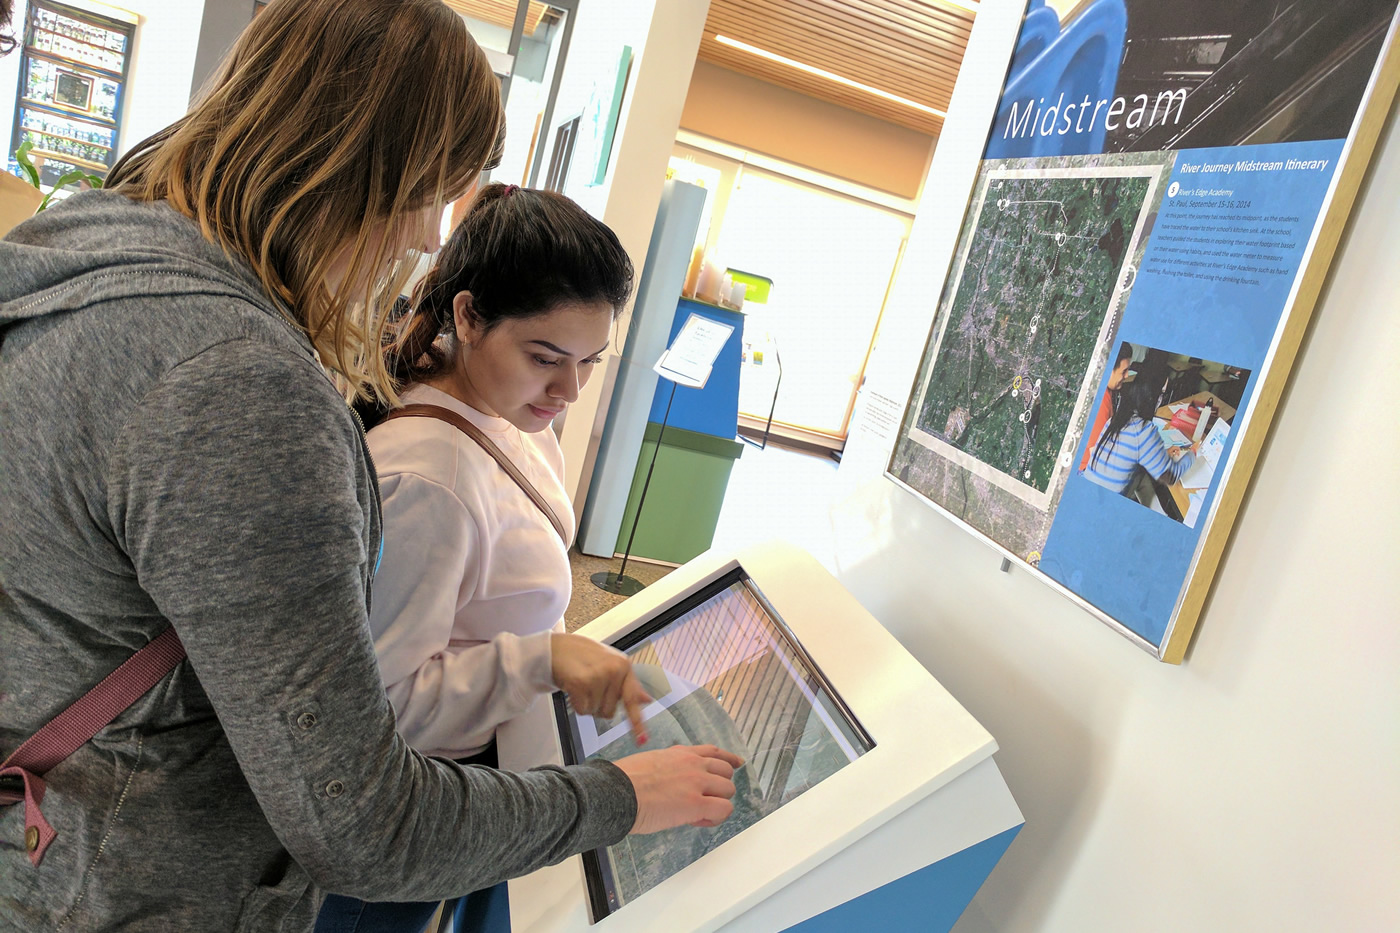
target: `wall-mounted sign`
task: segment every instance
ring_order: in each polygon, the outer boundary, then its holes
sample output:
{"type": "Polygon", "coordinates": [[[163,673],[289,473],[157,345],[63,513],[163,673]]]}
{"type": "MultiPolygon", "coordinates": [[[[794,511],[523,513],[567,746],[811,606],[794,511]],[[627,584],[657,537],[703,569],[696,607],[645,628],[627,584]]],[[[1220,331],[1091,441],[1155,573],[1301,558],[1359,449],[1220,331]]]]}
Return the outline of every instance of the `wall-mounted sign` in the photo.
{"type": "Polygon", "coordinates": [[[1179,662],[1184,655],[1332,253],[1400,77],[1396,0],[1237,0],[1092,0],[1063,22],[1040,0],[1028,7],[887,474],[1163,660],[1179,662]]]}

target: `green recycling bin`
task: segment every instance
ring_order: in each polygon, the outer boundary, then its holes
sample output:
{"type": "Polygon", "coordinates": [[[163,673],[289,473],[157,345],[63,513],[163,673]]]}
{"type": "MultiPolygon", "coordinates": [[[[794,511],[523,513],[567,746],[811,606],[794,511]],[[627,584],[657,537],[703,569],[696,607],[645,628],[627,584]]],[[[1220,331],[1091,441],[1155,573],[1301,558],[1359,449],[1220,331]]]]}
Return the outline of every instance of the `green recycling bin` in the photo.
{"type": "MultiPolygon", "coordinates": [[[[632,557],[682,564],[710,548],[734,461],[742,454],[744,445],[739,441],[667,426],[629,553],[632,557]]],[[[661,427],[659,422],[647,423],[616,547],[617,554],[625,553],[661,427]]]]}

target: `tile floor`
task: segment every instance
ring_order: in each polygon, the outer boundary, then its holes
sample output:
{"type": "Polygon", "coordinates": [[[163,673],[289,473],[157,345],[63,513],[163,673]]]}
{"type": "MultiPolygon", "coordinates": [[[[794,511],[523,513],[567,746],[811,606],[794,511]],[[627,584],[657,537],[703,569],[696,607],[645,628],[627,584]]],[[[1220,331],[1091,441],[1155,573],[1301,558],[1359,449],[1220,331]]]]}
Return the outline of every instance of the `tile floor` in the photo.
{"type": "MultiPolygon", "coordinates": [[[[623,601],[625,597],[612,594],[594,585],[591,580],[592,574],[603,571],[620,572],[622,562],[620,558],[610,559],[581,554],[576,550],[569,553],[573,579],[571,598],[565,614],[566,630],[572,632],[623,601]]],[[[629,560],[626,569],[626,575],[647,584],[651,583],[665,575],[672,567],[633,560],[629,560]]]]}

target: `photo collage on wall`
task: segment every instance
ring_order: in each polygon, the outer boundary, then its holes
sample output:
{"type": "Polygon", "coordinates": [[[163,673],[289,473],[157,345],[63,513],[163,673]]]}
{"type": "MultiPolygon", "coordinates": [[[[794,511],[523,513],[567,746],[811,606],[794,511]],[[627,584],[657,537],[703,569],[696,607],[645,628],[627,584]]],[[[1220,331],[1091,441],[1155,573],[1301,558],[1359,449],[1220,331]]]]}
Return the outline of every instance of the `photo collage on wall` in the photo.
{"type": "Polygon", "coordinates": [[[1397,0],[1216,3],[1211,0],[1091,0],[1061,19],[1043,0],[1032,0],[1027,9],[887,475],[1051,581],[1140,645],[1167,660],[1179,660],[1195,620],[1180,612],[1192,587],[1207,587],[1214,568],[1201,565],[1202,550],[1227,483],[1247,481],[1230,470],[1260,387],[1282,384],[1268,376],[1339,173],[1367,107],[1384,113],[1395,81],[1377,90],[1380,63],[1395,44],[1397,0]]]}

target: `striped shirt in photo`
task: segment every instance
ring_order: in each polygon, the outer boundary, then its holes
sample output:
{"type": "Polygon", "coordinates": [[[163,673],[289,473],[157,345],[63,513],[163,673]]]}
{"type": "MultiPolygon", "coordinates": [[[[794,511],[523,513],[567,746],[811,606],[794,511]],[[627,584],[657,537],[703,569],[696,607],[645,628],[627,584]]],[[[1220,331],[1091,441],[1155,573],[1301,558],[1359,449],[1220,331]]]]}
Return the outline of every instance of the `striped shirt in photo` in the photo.
{"type": "Polygon", "coordinates": [[[1135,467],[1140,466],[1154,479],[1160,478],[1165,482],[1174,482],[1189,469],[1196,455],[1189,451],[1173,462],[1153,423],[1134,416],[1117,436],[1092,452],[1084,477],[1107,489],[1123,494],[1130,485],[1135,467]]]}

